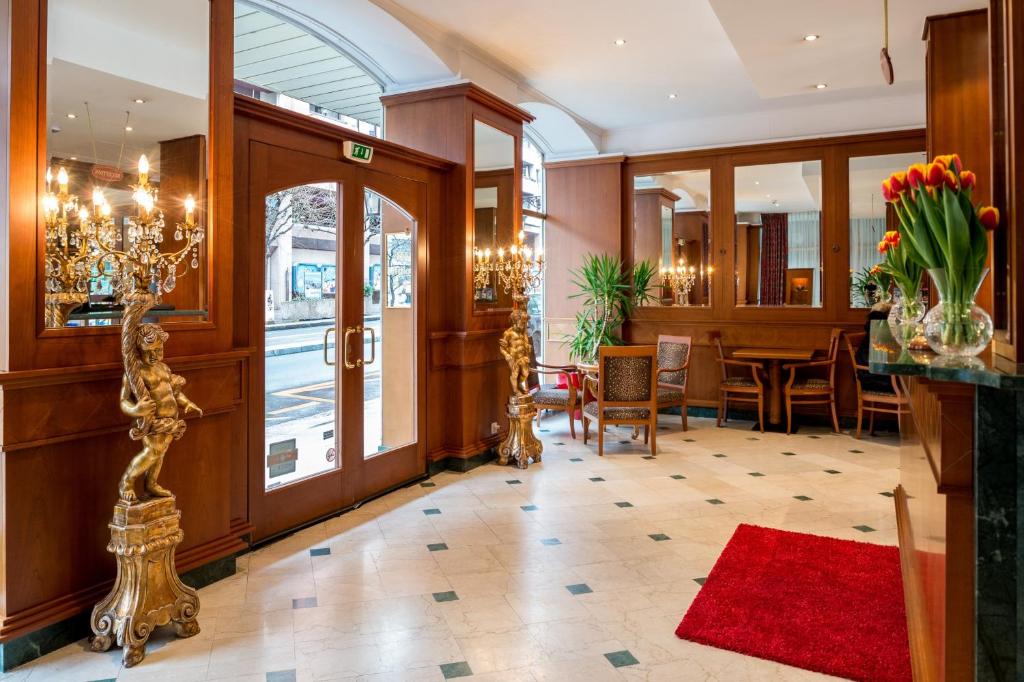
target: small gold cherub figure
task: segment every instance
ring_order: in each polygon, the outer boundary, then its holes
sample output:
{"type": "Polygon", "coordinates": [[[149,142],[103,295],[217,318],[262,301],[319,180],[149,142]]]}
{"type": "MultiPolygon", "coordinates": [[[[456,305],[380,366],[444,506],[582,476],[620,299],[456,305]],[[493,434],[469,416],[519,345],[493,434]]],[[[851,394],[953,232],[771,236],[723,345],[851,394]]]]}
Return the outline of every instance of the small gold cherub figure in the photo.
{"type": "Polygon", "coordinates": [[[163,348],[168,335],[158,324],[147,323],[139,326],[135,333],[136,368],[144,390],[143,395],[136,395],[128,370],[122,381],[120,404],[123,413],[137,420],[130,433],[133,440],[142,440],[143,448],[131,461],[120,480],[119,493],[121,500],[130,503],[138,499],[135,490],[135,482],[141,476],[145,476],[144,489],[151,497],[168,497],[173,494],[156,482],[170,443],[185,434],[186,422],[179,418],[179,408],[184,414],[195,413],[202,417],[202,410],[185,396],[183,389],[186,379],[173,373],[163,361],[163,348]]]}
{"type": "Polygon", "coordinates": [[[532,344],[527,331],[527,324],[528,315],[525,311],[517,309],[512,312],[512,326],[505,331],[499,341],[499,348],[510,369],[510,382],[513,395],[526,395],[529,391],[527,383],[531,359],[531,350],[532,344]]]}

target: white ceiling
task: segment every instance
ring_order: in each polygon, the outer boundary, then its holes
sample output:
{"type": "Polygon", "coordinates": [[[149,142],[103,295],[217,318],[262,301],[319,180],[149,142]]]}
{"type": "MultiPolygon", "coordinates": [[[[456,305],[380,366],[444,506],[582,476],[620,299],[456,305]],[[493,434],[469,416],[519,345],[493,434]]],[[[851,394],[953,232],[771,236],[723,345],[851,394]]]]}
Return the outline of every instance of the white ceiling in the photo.
{"type": "Polygon", "coordinates": [[[434,34],[467,42],[523,78],[525,84],[604,131],[602,151],[638,151],[917,126],[924,124],[923,89],[924,65],[921,32],[925,16],[985,5],[983,0],[894,0],[890,14],[890,50],[895,64],[896,85],[884,85],[877,61],[881,42],[881,0],[778,0],[771,2],[744,0],[644,0],[627,7],[617,0],[444,0],[386,0],[434,27],[434,34]],[[810,44],[800,39],[808,32],[823,36],[810,44]],[[812,87],[820,81],[830,86],[821,92],[812,87]],[[612,44],[617,37],[628,41],[621,48],[612,44]]]}
{"type": "Polygon", "coordinates": [[[735,167],[735,212],[780,213],[790,213],[821,210],[821,160],[735,167]]]}
{"type": "Polygon", "coordinates": [[[710,192],[711,174],[710,170],[693,170],[691,171],[677,171],[647,176],[637,176],[634,181],[635,188],[659,187],[667,189],[676,195],[680,197],[675,203],[674,209],[678,212],[689,211],[707,211],[710,207],[710,192]]]}

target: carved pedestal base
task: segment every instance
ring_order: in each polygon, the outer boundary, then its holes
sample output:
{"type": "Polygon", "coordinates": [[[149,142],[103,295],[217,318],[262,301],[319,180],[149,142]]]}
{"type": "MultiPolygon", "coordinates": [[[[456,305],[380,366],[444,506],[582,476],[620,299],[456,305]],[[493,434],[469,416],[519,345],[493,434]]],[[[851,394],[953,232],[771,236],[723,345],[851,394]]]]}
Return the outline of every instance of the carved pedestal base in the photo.
{"type": "Polygon", "coordinates": [[[175,570],[174,553],[183,536],[179,525],[180,515],[173,496],[129,504],[121,501],[115,505],[113,519],[110,524],[111,540],[107,549],[116,556],[118,569],[116,581],[109,595],[95,606],[92,613],[91,624],[94,635],[89,642],[93,651],[107,651],[115,641],[123,649],[123,664],[130,668],[144,659],[146,642],[155,627],[173,622],[178,637],[191,637],[200,631],[196,618],[200,605],[196,591],[182,583],[175,570]]]}
{"type": "Polygon", "coordinates": [[[543,445],[535,436],[532,430],[533,420],[536,416],[537,412],[532,395],[514,395],[509,398],[507,415],[509,420],[509,432],[506,438],[499,446],[499,464],[504,465],[513,460],[517,467],[523,469],[527,468],[529,460],[532,456],[534,463],[540,463],[543,445]]]}

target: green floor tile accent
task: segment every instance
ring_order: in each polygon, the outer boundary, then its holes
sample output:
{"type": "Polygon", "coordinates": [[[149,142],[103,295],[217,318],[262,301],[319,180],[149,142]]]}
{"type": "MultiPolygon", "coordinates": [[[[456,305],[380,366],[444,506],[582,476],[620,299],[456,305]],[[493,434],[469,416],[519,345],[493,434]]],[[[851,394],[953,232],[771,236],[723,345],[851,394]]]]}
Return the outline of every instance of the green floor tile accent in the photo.
{"type": "Polygon", "coordinates": [[[651,455],[648,455],[641,457],[646,460],[651,460],[655,459],[655,456],[651,455]]]}
{"type": "Polygon", "coordinates": [[[721,500],[717,498],[710,498],[712,499],[708,499],[705,501],[711,504],[716,505],[724,504],[724,501],[721,500]]]}
{"type": "Polygon", "coordinates": [[[780,454],[787,456],[795,456],[798,454],[797,453],[789,451],[785,451],[780,454]]]}
{"type": "Polygon", "coordinates": [[[289,670],[284,670],[269,672],[266,673],[266,682],[296,682],[296,669],[287,669],[289,670]]]}
{"type": "Polygon", "coordinates": [[[713,457],[719,458],[723,458],[728,457],[723,453],[716,453],[712,455],[714,456],[713,457]]]}
{"type": "Polygon", "coordinates": [[[588,480],[592,482],[602,482],[606,480],[602,477],[592,477],[588,479],[588,480]]]}
{"type": "Polygon", "coordinates": [[[473,673],[468,663],[464,661],[452,663],[442,664],[440,668],[443,675],[446,680],[455,678],[472,676],[473,673]]]}
{"type": "Polygon", "coordinates": [[[452,591],[447,591],[443,592],[439,592],[433,593],[433,597],[436,602],[445,602],[454,601],[459,599],[456,592],[452,591]]]}
{"type": "Polygon", "coordinates": [[[752,441],[757,441],[760,439],[756,437],[748,437],[745,439],[752,441]]]}
{"type": "Polygon", "coordinates": [[[563,442],[553,442],[553,445],[558,446],[563,446],[566,444],[563,442]]]}
{"type": "Polygon", "coordinates": [[[812,439],[820,439],[821,437],[817,435],[809,435],[808,437],[812,439]]]}
{"type": "Polygon", "coordinates": [[[578,584],[567,585],[566,588],[571,594],[575,595],[579,595],[591,593],[594,591],[586,584],[582,583],[578,584]]]}
{"type": "Polygon", "coordinates": [[[766,475],[760,472],[751,472],[747,475],[749,475],[753,477],[763,477],[766,475]]]}
{"type": "Polygon", "coordinates": [[[863,451],[858,449],[852,449],[848,451],[851,453],[858,454],[863,454],[863,451]]]}
{"type": "Polygon", "coordinates": [[[621,508],[629,508],[634,506],[632,503],[624,501],[620,502],[616,502],[615,505],[621,508]]]}
{"type": "Polygon", "coordinates": [[[797,495],[799,496],[794,496],[794,499],[801,501],[811,501],[813,498],[803,495],[797,495]]]}
{"type": "Polygon", "coordinates": [[[556,538],[547,538],[540,541],[543,545],[549,546],[560,545],[561,541],[556,538]]]}
{"type": "Polygon", "coordinates": [[[656,533],[654,534],[649,534],[648,537],[655,541],[666,541],[672,539],[665,534],[661,533],[656,533]]]}
{"type": "Polygon", "coordinates": [[[875,531],[875,529],[869,526],[865,525],[859,525],[852,528],[862,532],[866,533],[875,531]]]}
{"type": "Polygon", "coordinates": [[[521,484],[521,481],[517,479],[513,479],[511,480],[507,480],[506,483],[510,485],[517,485],[521,484]]]}
{"type": "Polygon", "coordinates": [[[840,474],[841,472],[837,470],[831,469],[827,469],[829,470],[825,470],[824,469],[825,473],[832,474],[840,474]]]}
{"type": "Polygon", "coordinates": [[[576,457],[578,458],[570,458],[569,462],[581,462],[584,460],[581,458],[576,457]]]}
{"type": "Polygon", "coordinates": [[[530,512],[535,511],[539,508],[535,505],[524,505],[520,507],[523,511],[530,512]]]}
{"type": "Polygon", "coordinates": [[[669,477],[676,480],[683,480],[687,478],[683,475],[677,474],[673,475],[669,477]]]}
{"type": "Polygon", "coordinates": [[[293,609],[313,608],[317,607],[317,597],[307,597],[303,598],[293,599],[293,609]]]}
{"type": "Polygon", "coordinates": [[[446,543],[432,543],[427,545],[428,550],[432,552],[448,550],[449,549],[446,543]]]}
{"type": "Polygon", "coordinates": [[[692,580],[702,586],[704,585],[707,579],[706,577],[702,577],[698,578],[695,578],[692,580]]]}
{"type": "Polygon", "coordinates": [[[881,495],[887,497],[892,498],[894,497],[894,493],[890,491],[884,491],[879,493],[881,495]]]}
{"type": "Polygon", "coordinates": [[[436,487],[436,483],[429,481],[420,484],[420,488],[421,487],[425,488],[436,487]]]}
{"type": "Polygon", "coordinates": [[[696,442],[696,440],[692,438],[687,438],[683,440],[685,441],[683,442],[688,442],[693,443],[691,442],[696,442]]]}
{"type": "Polygon", "coordinates": [[[636,665],[640,662],[627,650],[620,651],[604,654],[605,658],[616,668],[636,665]]]}
{"type": "Polygon", "coordinates": [[[326,556],[331,554],[330,548],[311,548],[309,551],[310,556],[326,556]]]}
{"type": "Polygon", "coordinates": [[[629,440],[621,440],[617,442],[620,444],[626,445],[630,444],[630,442],[629,440]]]}
{"type": "Polygon", "coordinates": [[[436,508],[428,508],[430,509],[426,509],[422,510],[424,515],[437,515],[441,514],[441,510],[436,508]]]}

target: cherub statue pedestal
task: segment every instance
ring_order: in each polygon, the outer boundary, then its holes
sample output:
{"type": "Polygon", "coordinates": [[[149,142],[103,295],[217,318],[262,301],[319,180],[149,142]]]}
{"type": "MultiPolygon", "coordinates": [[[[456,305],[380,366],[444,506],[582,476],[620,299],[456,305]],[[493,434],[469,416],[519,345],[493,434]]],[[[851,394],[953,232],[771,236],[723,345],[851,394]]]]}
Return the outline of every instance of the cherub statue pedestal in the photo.
{"type": "Polygon", "coordinates": [[[120,501],[114,507],[113,521],[109,524],[111,539],[107,548],[117,559],[117,575],[113,590],[92,609],[91,625],[94,635],[89,642],[93,651],[107,651],[115,642],[123,648],[123,664],[128,668],[144,660],[146,642],[155,627],[173,622],[178,637],[190,637],[201,631],[196,620],[199,609],[199,601],[196,591],[182,583],[175,570],[174,553],[183,536],[179,523],[180,515],[172,495],[131,503],[120,501]]]}
{"type": "Polygon", "coordinates": [[[532,431],[532,423],[537,413],[532,394],[514,395],[509,397],[507,416],[509,420],[509,433],[499,447],[499,464],[504,465],[513,460],[519,469],[527,469],[530,457],[536,463],[540,463],[543,446],[532,431]]]}

